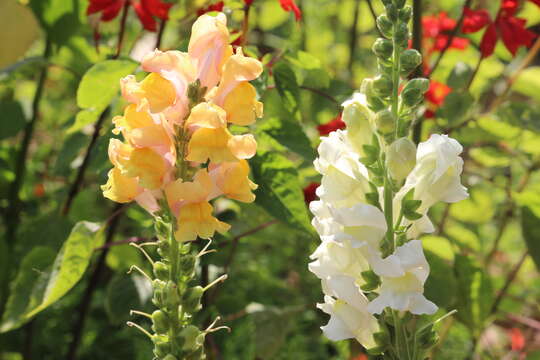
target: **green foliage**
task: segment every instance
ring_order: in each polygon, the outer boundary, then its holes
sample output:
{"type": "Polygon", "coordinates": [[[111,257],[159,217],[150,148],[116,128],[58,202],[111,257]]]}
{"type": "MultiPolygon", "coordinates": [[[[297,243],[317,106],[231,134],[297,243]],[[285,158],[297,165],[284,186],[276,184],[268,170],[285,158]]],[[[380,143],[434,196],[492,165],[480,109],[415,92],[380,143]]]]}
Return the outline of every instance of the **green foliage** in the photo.
{"type": "Polygon", "coordinates": [[[280,63],[273,68],[273,70],[275,83],[282,100],[284,108],[293,116],[297,111],[299,106],[298,101],[300,97],[299,93],[299,89],[295,73],[286,63],[280,63]]]}
{"type": "Polygon", "coordinates": [[[282,119],[274,117],[267,120],[261,125],[257,129],[258,132],[263,132],[273,138],[280,144],[285,146],[308,161],[313,161],[315,157],[314,151],[309,139],[306,135],[300,124],[292,117],[282,119]]]}
{"type": "Polygon", "coordinates": [[[529,207],[525,206],[521,208],[521,220],[522,230],[523,236],[527,245],[529,253],[535,264],[540,271],[540,213],[539,209],[532,209],[529,207]]]}
{"type": "Polygon", "coordinates": [[[81,81],[77,90],[77,104],[82,110],[77,115],[74,124],[69,128],[68,133],[72,133],[81,129],[85,126],[96,121],[100,115],[110,103],[118,93],[120,87],[119,83],[119,79],[133,72],[139,64],[129,59],[121,59],[119,60],[106,60],[98,63],[93,66],[86,72],[81,81]]]}
{"type": "Polygon", "coordinates": [[[0,112],[2,115],[2,120],[0,123],[0,140],[14,136],[21,131],[24,127],[26,123],[25,117],[21,106],[18,102],[11,100],[2,100],[0,103],[0,112]]]}
{"type": "Polygon", "coordinates": [[[51,249],[41,247],[27,255],[21,265],[18,279],[14,284],[8,302],[13,305],[7,308],[4,318],[0,327],[0,332],[5,332],[18,328],[38,313],[57,301],[63,296],[80,280],[86,269],[95,248],[100,245],[100,235],[98,224],[86,222],[79,222],[75,226],[49,269],[45,269],[51,264],[51,249]],[[37,278],[33,269],[37,267],[41,272],[37,278]],[[19,303],[21,298],[28,299],[27,303],[19,303]]]}
{"type": "Polygon", "coordinates": [[[263,207],[266,211],[277,219],[284,221],[297,230],[312,233],[312,230],[298,177],[298,173],[294,164],[283,155],[276,152],[269,151],[265,152],[258,152],[251,162],[255,182],[260,186],[256,191],[256,203],[263,207]]]}

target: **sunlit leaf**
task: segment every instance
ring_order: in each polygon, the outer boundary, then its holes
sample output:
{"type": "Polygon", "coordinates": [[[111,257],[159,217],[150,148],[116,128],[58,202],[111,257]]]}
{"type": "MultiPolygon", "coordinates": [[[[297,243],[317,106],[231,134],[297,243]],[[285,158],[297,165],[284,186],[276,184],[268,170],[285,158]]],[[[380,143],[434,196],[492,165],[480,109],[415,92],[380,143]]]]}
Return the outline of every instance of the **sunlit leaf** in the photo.
{"type": "Polygon", "coordinates": [[[538,270],[540,270],[540,212],[537,207],[536,211],[526,206],[521,208],[521,215],[522,233],[528,248],[530,256],[533,260],[538,270]]]}

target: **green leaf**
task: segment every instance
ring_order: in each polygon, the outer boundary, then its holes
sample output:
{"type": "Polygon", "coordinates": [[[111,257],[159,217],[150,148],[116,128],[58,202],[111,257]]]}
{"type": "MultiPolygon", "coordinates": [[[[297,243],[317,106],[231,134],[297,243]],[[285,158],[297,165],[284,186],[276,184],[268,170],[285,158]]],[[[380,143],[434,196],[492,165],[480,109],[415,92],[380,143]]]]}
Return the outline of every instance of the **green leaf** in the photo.
{"type": "Polygon", "coordinates": [[[425,294],[426,298],[434,302],[439,306],[448,310],[453,305],[456,295],[457,281],[451,267],[450,263],[445,260],[431,251],[426,249],[425,254],[427,260],[430,266],[430,273],[425,285],[425,294]]]}
{"type": "Polygon", "coordinates": [[[298,108],[299,94],[299,89],[295,73],[290,66],[283,62],[282,62],[273,67],[273,73],[276,86],[277,90],[283,101],[283,105],[288,112],[292,114],[295,114],[298,108]]]}
{"type": "Polygon", "coordinates": [[[540,117],[540,110],[524,102],[513,102],[502,105],[499,109],[498,114],[504,122],[511,124],[520,128],[530,130],[537,133],[540,133],[540,125],[538,121],[540,117]]]}
{"type": "Polygon", "coordinates": [[[10,288],[10,294],[0,326],[0,333],[2,333],[17,328],[27,321],[26,316],[27,310],[31,303],[33,293],[35,288],[39,288],[39,281],[42,280],[42,276],[48,269],[52,263],[55,254],[53,250],[48,247],[38,246],[32,249],[23,259],[21,263],[16,277],[12,282],[10,288]]]}
{"type": "Polygon", "coordinates": [[[309,233],[313,233],[298,176],[296,166],[282,154],[272,151],[267,152],[258,152],[256,156],[250,161],[252,168],[255,181],[259,186],[256,192],[256,203],[262,207],[275,218],[288,224],[295,229],[309,233]]]}
{"type": "Polygon", "coordinates": [[[30,7],[52,41],[58,44],[64,44],[69,38],[75,34],[80,27],[81,23],[79,17],[80,7],[84,5],[77,0],[30,0],[30,7]]]}
{"type": "Polygon", "coordinates": [[[535,264],[538,270],[540,271],[540,211],[535,211],[529,207],[525,206],[521,208],[521,220],[522,232],[523,236],[528,248],[529,253],[535,264]]]}
{"type": "Polygon", "coordinates": [[[454,90],[460,90],[466,88],[472,76],[473,70],[469,65],[463,62],[457,62],[448,77],[446,84],[454,90]]]}
{"type": "Polygon", "coordinates": [[[513,90],[522,94],[533,98],[537,101],[540,101],[540,66],[532,66],[523,70],[515,80],[512,88],[513,90]]]}
{"type": "Polygon", "coordinates": [[[447,120],[449,124],[455,124],[459,123],[464,120],[472,105],[474,101],[474,98],[468,92],[464,91],[453,91],[446,97],[443,105],[440,109],[438,113],[447,120]]]}
{"type": "Polygon", "coordinates": [[[420,219],[423,215],[415,211],[421,206],[421,200],[413,200],[414,194],[414,188],[413,188],[407,192],[407,193],[403,198],[401,202],[401,210],[405,218],[409,220],[414,221],[420,219]]]}
{"type": "Polygon", "coordinates": [[[26,123],[25,117],[21,105],[16,101],[10,100],[0,101],[0,114],[2,114],[2,119],[0,122],[0,140],[2,140],[16,135],[25,127],[26,123]]]}
{"type": "Polygon", "coordinates": [[[309,140],[301,126],[296,120],[291,117],[282,120],[278,118],[270,118],[257,128],[257,131],[265,132],[281,144],[300,155],[309,161],[313,161],[315,156],[314,151],[309,140]]]}
{"type": "Polygon", "coordinates": [[[328,87],[330,83],[330,79],[327,71],[323,68],[320,60],[314,56],[304,51],[298,51],[295,55],[286,57],[289,62],[295,67],[295,72],[298,76],[298,83],[302,84],[303,86],[322,89],[328,87]]]}
{"type": "MultiPolygon", "coordinates": [[[[95,248],[101,245],[101,234],[99,224],[87,222],[79,222],[74,227],[52,264],[52,268],[47,272],[43,266],[38,269],[42,272],[37,279],[33,273],[32,289],[29,302],[24,305],[17,305],[17,311],[4,321],[0,327],[0,332],[10,331],[24,324],[37,314],[61,298],[80,280],[89,264],[92,255],[95,248]]],[[[38,255],[32,255],[33,257],[21,266],[21,270],[24,274],[24,281],[35,266],[38,255]]],[[[40,255],[42,257],[45,250],[41,250],[40,255]]],[[[54,254],[46,258],[50,260],[54,254]]],[[[13,302],[18,302],[14,297],[13,302]]],[[[11,293],[10,298],[15,295],[11,293]]]]}
{"type": "Polygon", "coordinates": [[[152,286],[148,280],[138,275],[117,274],[109,283],[107,287],[105,301],[105,309],[112,324],[122,324],[130,318],[130,310],[137,310],[141,308],[151,296],[152,292],[152,286]]]}
{"type": "Polygon", "coordinates": [[[72,133],[93,122],[95,122],[101,113],[111,102],[117,94],[120,88],[119,82],[121,78],[126,76],[134,72],[138,65],[137,63],[129,59],[119,59],[117,60],[106,60],[93,65],[83,76],[77,90],[77,104],[82,110],[77,115],[76,121],[68,131],[68,133],[72,133]]]}
{"type": "Polygon", "coordinates": [[[493,291],[491,282],[484,270],[474,263],[472,259],[463,255],[455,254],[454,271],[456,276],[458,289],[457,294],[459,294],[456,300],[457,314],[458,319],[468,327],[477,337],[484,327],[484,322],[489,314],[493,300],[493,291]]]}
{"type": "Polygon", "coordinates": [[[480,188],[476,188],[471,190],[469,198],[458,202],[452,205],[450,209],[450,214],[455,218],[466,223],[479,224],[486,223],[491,220],[495,212],[494,200],[492,196],[493,194],[486,190],[480,188]]]}

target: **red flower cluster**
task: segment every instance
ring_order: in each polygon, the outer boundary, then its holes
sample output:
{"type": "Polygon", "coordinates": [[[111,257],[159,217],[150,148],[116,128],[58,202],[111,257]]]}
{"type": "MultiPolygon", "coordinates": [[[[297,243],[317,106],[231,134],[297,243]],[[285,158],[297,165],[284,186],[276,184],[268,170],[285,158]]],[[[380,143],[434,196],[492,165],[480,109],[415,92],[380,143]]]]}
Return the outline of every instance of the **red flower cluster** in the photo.
{"type": "Polygon", "coordinates": [[[346,126],[345,122],[342,119],[342,115],[340,112],[340,114],[330,121],[330,122],[323,124],[317,126],[317,129],[320,135],[323,136],[327,135],[335,130],[344,129],[346,126]]]}
{"type": "MultiPolygon", "coordinates": [[[[465,8],[465,15],[462,30],[465,34],[477,32],[485,27],[487,27],[480,44],[480,50],[483,58],[489,57],[494,51],[497,41],[501,38],[506,48],[514,55],[515,55],[519,47],[523,46],[530,47],[537,35],[525,28],[526,20],[515,16],[519,6],[519,0],[502,0],[501,5],[494,22],[489,14],[485,9],[473,10],[469,8],[465,8]]],[[[540,0],[531,0],[536,4],[540,6],[540,0]]]]}
{"type": "Polygon", "coordinates": [[[305,202],[309,205],[309,203],[316,200],[317,199],[316,190],[320,185],[319,183],[313,182],[306,186],[303,190],[305,202]]]}
{"type": "Polygon", "coordinates": [[[525,346],[525,338],[522,332],[519,328],[512,328],[507,332],[509,332],[509,336],[511,341],[511,347],[512,351],[522,351],[525,346]]]}
{"type": "Polygon", "coordinates": [[[166,20],[168,19],[168,14],[170,7],[174,4],[164,2],[161,0],[141,0],[137,1],[133,0],[90,0],[86,13],[89,15],[96,13],[101,13],[100,21],[110,21],[117,17],[121,9],[125,6],[132,5],[144,28],[149,31],[157,31],[157,24],[155,18],[166,20]]]}
{"type": "MultiPolygon", "coordinates": [[[[448,17],[445,12],[441,12],[436,16],[422,16],[423,34],[423,46],[426,50],[426,57],[429,57],[434,52],[443,50],[447,43],[453,30],[456,28],[456,21],[453,19],[448,17]]],[[[468,39],[458,37],[454,37],[449,47],[462,50],[468,47],[469,42],[468,39]]]]}
{"type": "Polygon", "coordinates": [[[222,11],[224,6],[224,2],[222,1],[218,1],[220,2],[215,3],[203,8],[198,9],[197,12],[197,16],[200,16],[204,14],[209,12],[216,11],[220,12],[222,11]]]}
{"type": "Polygon", "coordinates": [[[435,118],[435,112],[439,107],[443,105],[446,97],[452,90],[450,87],[443,83],[433,80],[431,80],[429,88],[425,95],[426,100],[429,104],[428,108],[424,114],[424,117],[429,118],[435,118]]]}

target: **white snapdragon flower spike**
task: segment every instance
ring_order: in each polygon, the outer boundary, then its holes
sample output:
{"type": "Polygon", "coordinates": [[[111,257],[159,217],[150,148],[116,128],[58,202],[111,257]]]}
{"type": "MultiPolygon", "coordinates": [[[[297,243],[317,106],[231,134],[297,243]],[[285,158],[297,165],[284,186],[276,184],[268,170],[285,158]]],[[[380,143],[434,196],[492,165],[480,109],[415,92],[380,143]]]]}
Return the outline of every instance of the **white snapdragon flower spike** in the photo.
{"type": "Polygon", "coordinates": [[[381,276],[382,283],[379,291],[379,296],[369,303],[368,310],[372,313],[380,314],[387,306],[395,310],[404,311],[408,311],[414,314],[434,314],[437,310],[437,306],[432,302],[426,299],[423,294],[424,288],[424,284],[429,274],[429,266],[423,252],[422,245],[420,240],[412,240],[396,249],[394,256],[399,260],[403,271],[403,275],[398,277],[393,277],[381,276]]]}
{"type": "Polygon", "coordinates": [[[357,280],[362,279],[361,273],[369,269],[369,265],[367,261],[360,250],[352,247],[349,241],[338,242],[328,241],[323,241],[310,257],[314,261],[308,264],[308,269],[324,282],[331,277],[338,275],[345,275],[357,280]]]}
{"type": "Polygon", "coordinates": [[[372,335],[380,329],[376,318],[368,312],[367,308],[369,301],[356,286],[351,278],[343,277],[337,277],[328,283],[328,291],[332,292],[335,297],[327,295],[324,298],[325,302],[321,304],[317,304],[317,307],[331,316],[327,325],[321,327],[325,336],[331,340],[336,341],[354,338],[365,347],[369,349],[376,345],[372,335]]]}
{"type": "Polygon", "coordinates": [[[321,186],[318,187],[316,193],[321,199],[335,206],[350,206],[356,203],[365,201],[365,193],[369,191],[368,172],[364,165],[359,160],[359,155],[353,151],[347,142],[345,131],[334,131],[329,136],[323,138],[318,148],[319,156],[314,163],[316,170],[323,175],[321,186]]]}

